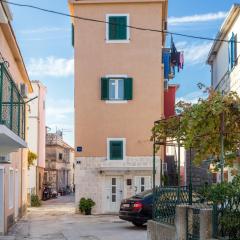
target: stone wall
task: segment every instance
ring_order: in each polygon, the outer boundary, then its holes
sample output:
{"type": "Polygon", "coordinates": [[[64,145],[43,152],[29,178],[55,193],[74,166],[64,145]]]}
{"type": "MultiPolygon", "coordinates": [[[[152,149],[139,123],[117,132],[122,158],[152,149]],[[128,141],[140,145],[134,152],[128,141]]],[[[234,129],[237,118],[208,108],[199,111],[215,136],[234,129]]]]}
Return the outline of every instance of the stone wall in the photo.
{"type": "MultiPolygon", "coordinates": [[[[191,214],[187,216],[188,209],[192,209],[195,207],[193,206],[184,205],[180,205],[176,207],[175,225],[171,225],[158,222],[152,220],[148,222],[147,228],[147,232],[148,240],[187,240],[187,220],[189,217],[192,218],[191,214]]],[[[199,210],[199,240],[208,240],[212,239],[212,210],[208,208],[202,208],[200,209],[199,210]]],[[[191,222],[194,220],[192,219],[189,221],[191,222]]]]}
{"type": "Polygon", "coordinates": [[[147,230],[147,239],[150,240],[172,240],[177,239],[176,236],[176,230],[175,226],[171,226],[171,225],[164,224],[157,222],[150,220],[152,221],[148,221],[147,230]]]}

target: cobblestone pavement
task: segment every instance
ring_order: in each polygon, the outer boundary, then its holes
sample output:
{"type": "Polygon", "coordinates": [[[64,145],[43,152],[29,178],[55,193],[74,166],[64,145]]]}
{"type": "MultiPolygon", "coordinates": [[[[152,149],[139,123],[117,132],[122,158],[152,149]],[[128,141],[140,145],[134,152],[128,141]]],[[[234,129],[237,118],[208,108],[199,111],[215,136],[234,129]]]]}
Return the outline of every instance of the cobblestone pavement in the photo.
{"type": "Polygon", "coordinates": [[[66,196],[44,202],[40,208],[30,208],[27,215],[16,224],[11,230],[6,240],[10,239],[19,240],[93,240],[146,240],[147,238],[146,227],[139,228],[135,227],[130,223],[120,220],[117,216],[101,215],[84,216],[79,214],[75,214],[75,211],[73,201],[74,200],[73,196],[66,196]]]}

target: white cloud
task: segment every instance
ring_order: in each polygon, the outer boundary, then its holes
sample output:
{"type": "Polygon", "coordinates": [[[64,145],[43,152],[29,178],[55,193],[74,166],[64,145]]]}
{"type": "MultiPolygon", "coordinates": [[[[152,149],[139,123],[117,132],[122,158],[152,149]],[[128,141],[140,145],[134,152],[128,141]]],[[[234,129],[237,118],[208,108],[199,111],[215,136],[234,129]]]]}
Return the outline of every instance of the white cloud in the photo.
{"type": "Polygon", "coordinates": [[[65,100],[59,100],[57,101],[53,100],[49,100],[47,101],[46,110],[47,118],[50,119],[54,119],[54,121],[57,121],[53,118],[57,118],[57,120],[62,119],[64,119],[68,118],[69,115],[74,113],[74,105],[73,100],[69,100],[67,99],[65,100]]]}
{"type": "Polygon", "coordinates": [[[66,28],[52,27],[40,27],[42,28],[30,29],[21,30],[20,33],[25,34],[40,34],[49,33],[64,32],[70,31],[70,30],[66,28]]]}
{"type": "Polygon", "coordinates": [[[198,102],[199,98],[206,98],[207,94],[200,90],[199,91],[195,91],[187,94],[184,96],[180,97],[176,99],[176,102],[182,101],[194,104],[198,102]]]}
{"type": "Polygon", "coordinates": [[[46,118],[47,126],[51,128],[51,132],[55,132],[57,128],[58,129],[63,129],[64,131],[64,138],[67,142],[69,144],[73,146],[74,142],[74,104],[73,100],[69,99],[64,99],[56,101],[53,99],[48,99],[46,103],[46,118]]]}
{"type": "Polygon", "coordinates": [[[211,21],[218,20],[226,18],[227,14],[227,12],[216,12],[218,13],[214,13],[200,14],[188,16],[178,17],[169,17],[168,20],[169,25],[177,25],[191,23],[207,22],[211,21]]]}
{"type": "Polygon", "coordinates": [[[212,45],[212,43],[210,42],[197,43],[193,43],[189,44],[188,42],[179,42],[175,44],[178,50],[179,51],[184,51],[184,59],[186,64],[190,65],[201,64],[205,63],[206,60],[209,52],[212,45]]]}
{"type": "Polygon", "coordinates": [[[58,77],[65,77],[72,76],[74,73],[74,60],[72,59],[58,58],[51,56],[51,57],[35,59],[36,58],[31,58],[29,64],[27,64],[27,68],[30,76],[33,77],[41,77],[45,76],[58,77]]]}

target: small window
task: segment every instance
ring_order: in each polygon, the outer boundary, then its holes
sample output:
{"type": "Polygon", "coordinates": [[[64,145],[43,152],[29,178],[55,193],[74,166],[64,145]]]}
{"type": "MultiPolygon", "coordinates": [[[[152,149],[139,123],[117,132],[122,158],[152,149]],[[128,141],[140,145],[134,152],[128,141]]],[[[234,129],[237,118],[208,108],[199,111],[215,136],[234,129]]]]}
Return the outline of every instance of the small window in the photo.
{"type": "Polygon", "coordinates": [[[116,195],[114,193],[112,196],[112,202],[116,202],[116,195]]]}
{"type": "Polygon", "coordinates": [[[131,186],[132,184],[132,179],[127,179],[127,186],[131,186]]]}
{"type": "Polygon", "coordinates": [[[101,78],[101,99],[104,100],[111,100],[115,101],[124,100],[132,100],[133,84],[133,79],[131,78],[101,78]]]}
{"type": "Polygon", "coordinates": [[[123,160],[123,141],[110,141],[110,160],[123,160]]]}
{"type": "Polygon", "coordinates": [[[129,41],[129,28],[127,27],[129,24],[129,16],[126,14],[120,15],[122,14],[108,14],[106,20],[108,22],[106,26],[106,38],[108,42],[124,42],[129,41]]]}
{"type": "Polygon", "coordinates": [[[62,160],[63,158],[63,154],[61,153],[59,153],[59,160],[62,160]]]}
{"type": "Polygon", "coordinates": [[[112,178],[112,185],[116,185],[116,178],[112,178]]]}
{"type": "Polygon", "coordinates": [[[115,194],[116,194],[116,186],[112,186],[112,193],[115,194]]]}

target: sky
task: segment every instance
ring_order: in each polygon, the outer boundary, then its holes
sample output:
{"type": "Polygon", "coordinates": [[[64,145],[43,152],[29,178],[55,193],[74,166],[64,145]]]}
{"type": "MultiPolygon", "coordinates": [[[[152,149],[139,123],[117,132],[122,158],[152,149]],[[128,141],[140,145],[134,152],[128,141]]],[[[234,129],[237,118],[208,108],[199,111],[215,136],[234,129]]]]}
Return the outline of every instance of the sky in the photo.
{"type": "MultiPolygon", "coordinates": [[[[13,16],[13,25],[19,45],[23,55],[31,80],[40,80],[47,88],[47,100],[46,104],[47,114],[47,124],[53,132],[57,129],[63,129],[64,138],[70,145],[74,145],[74,71],[73,49],[71,43],[71,22],[69,18],[46,13],[31,9],[20,7],[10,5],[13,16]]],[[[214,38],[232,5],[239,1],[225,0],[169,0],[168,18],[168,30],[172,32],[210,37],[214,38]]],[[[212,41],[199,40],[182,37],[173,36],[173,38],[178,50],[184,51],[185,65],[183,71],[177,73],[175,79],[170,82],[181,85],[176,95],[178,100],[183,99],[189,101],[194,101],[202,96],[202,92],[198,89],[197,84],[200,82],[210,86],[210,68],[205,63],[212,41]]],[[[16,3],[27,4],[62,12],[69,13],[67,0],[10,0],[16,3]]],[[[171,40],[168,34],[167,41],[168,48],[171,40]]]]}

